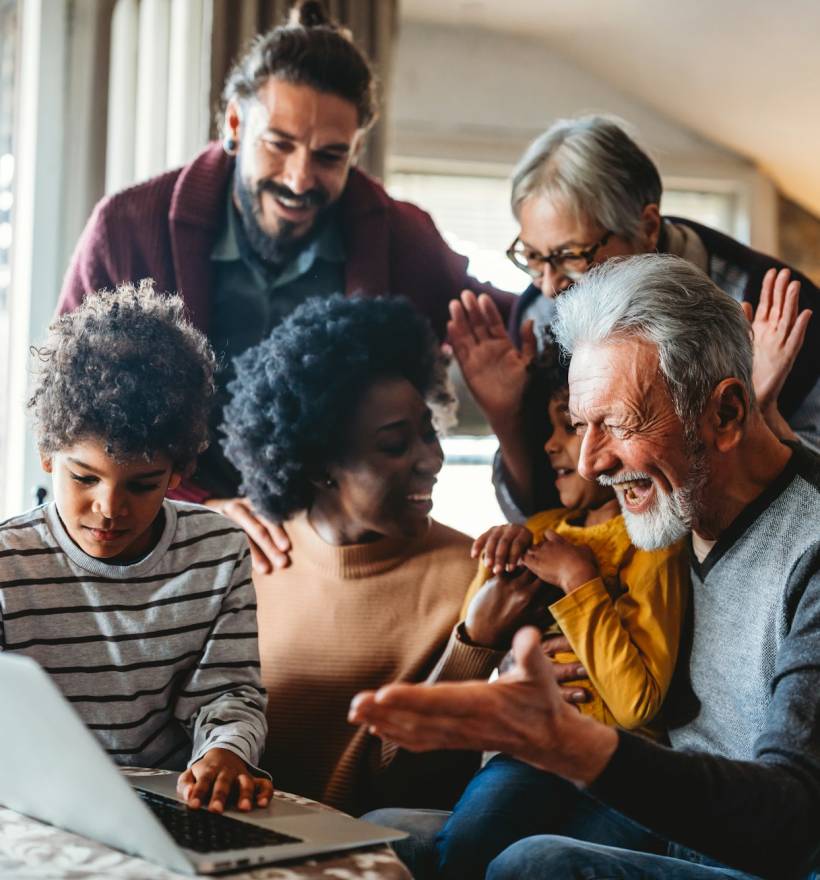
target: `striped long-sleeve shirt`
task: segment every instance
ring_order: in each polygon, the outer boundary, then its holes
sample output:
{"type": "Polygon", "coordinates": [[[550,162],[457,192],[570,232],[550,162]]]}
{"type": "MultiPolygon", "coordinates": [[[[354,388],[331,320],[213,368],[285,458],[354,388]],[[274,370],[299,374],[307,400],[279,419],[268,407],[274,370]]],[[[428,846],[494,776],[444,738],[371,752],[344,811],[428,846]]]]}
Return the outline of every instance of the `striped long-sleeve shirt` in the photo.
{"type": "Polygon", "coordinates": [[[53,502],[0,524],[0,650],[25,653],[43,666],[115,762],[123,765],[179,768],[194,762],[215,746],[233,751],[254,768],[259,762],[266,737],[265,693],[260,683],[255,599],[247,542],[243,532],[221,516],[200,506],[164,501],[164,531],[150,554],[131,565],[114,565],[87,555],[70,539],[53,502]]]}

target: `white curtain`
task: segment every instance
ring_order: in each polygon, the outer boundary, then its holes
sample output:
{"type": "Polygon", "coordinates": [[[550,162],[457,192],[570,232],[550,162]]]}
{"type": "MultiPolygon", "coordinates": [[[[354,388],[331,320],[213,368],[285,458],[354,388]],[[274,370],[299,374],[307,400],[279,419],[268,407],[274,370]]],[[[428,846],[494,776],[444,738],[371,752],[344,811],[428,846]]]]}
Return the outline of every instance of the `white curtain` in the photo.
{"type": "Polygon", "coordinates": [[[111,21],[111,59],[108,82],[105,192],[113,192],[188,161],[207,141],[209,128],[210,66],[209,52],[212,16],[212,0],[116,0],[111,21]]]}

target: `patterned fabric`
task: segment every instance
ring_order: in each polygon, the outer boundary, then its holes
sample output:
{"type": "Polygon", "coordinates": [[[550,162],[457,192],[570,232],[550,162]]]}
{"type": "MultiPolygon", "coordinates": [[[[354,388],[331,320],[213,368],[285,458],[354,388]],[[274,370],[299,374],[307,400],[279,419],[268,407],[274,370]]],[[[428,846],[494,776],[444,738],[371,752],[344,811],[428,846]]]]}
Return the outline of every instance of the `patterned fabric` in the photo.
{"type": "MultiPolygon", "coordinates": [[[[60,878],[75,880],[180,880],[185,876],[109,848],[104,845],[0,807],[0,877],[7,878],[41,880],[60,878]]],[[[318,856],[280,867],[255,868],[252,872],[230,873],[232,880],[413,880],[389,846],[383,845],[362,850],[318,856]]],[[[276,798],[306,805],[317,805],[307,799],[277,791],[276,798]]]]}

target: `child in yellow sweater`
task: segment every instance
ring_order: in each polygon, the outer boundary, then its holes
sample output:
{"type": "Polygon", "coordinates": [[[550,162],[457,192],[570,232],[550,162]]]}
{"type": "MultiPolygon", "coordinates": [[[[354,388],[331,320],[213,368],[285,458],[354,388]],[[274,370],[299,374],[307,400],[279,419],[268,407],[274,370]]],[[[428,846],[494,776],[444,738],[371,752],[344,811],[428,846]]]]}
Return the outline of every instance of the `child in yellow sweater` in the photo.
{"type": "MultiPolygon", "coordinates": [[[[563,508],[537,513],[523,525],[510,524],[490,529],[473,543],[473,555],[483,557],[480,569],[465,599],[465,626],[474,638],[470,622],[481,602],[499,602],[496,578],[508,579],[510,591],[532,589],[533,576],[543,583],[540,588],[548,611],[545,635],[564,635],[573,651],[553,654],[556,662],[581,663],[589,678],[576,682],[590,692],[592,698],[577,707],[607,724],[654,733],[661,729],[656,720],[675,666],[688,584],[688,569],[681,544],[659,551],[640,551],[631,544],[613,489],[583,479],[576,471],[581,443],[569,425],[567,377],[550,345],[540,367],[552,390],[547,409],[553,432],[544,446],[556,475],[556,486],[563,508]]],[[[435,842],[440,876],[462,880],[483,877],[487,864],[500,852],[521,837],[542,833],[588,833],[597,820],[589,808],[580,813],[572,784],[504,755],[496,755],[473,778],[435,842]]]]}

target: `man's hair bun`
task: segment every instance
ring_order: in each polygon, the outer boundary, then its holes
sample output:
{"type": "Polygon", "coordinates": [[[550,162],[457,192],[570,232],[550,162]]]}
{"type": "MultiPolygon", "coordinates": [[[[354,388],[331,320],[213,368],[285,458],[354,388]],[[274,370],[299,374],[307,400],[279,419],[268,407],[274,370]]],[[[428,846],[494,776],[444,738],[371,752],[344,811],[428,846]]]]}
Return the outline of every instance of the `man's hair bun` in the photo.
{"type": "Polygon", "coordinates": [[[301,26],[305,28],[310,28],[324,26],[334,27],[324,7],[323,3],[318,0],[298,0],[294,4],[289,13],[288,24],[292,26],[301,26]]]}
{"type": "Polygon", "coordinates": [[[310,87],[320,92],[336,95],[352,103],[356,108],[359,127],[365,129],[372,125],[377,115],[376,90],[373,73],[366,57],[355,44],[351,32],[329,16],[324,3],[313,0],[298,0],[291,7],[286,23],[254,38],[244,55],[237,61],[228,75],[223,91],[223,110],[232,101],[241,101],[257,97],[260,89],[273,77],[281,81],[310,87]]]}

